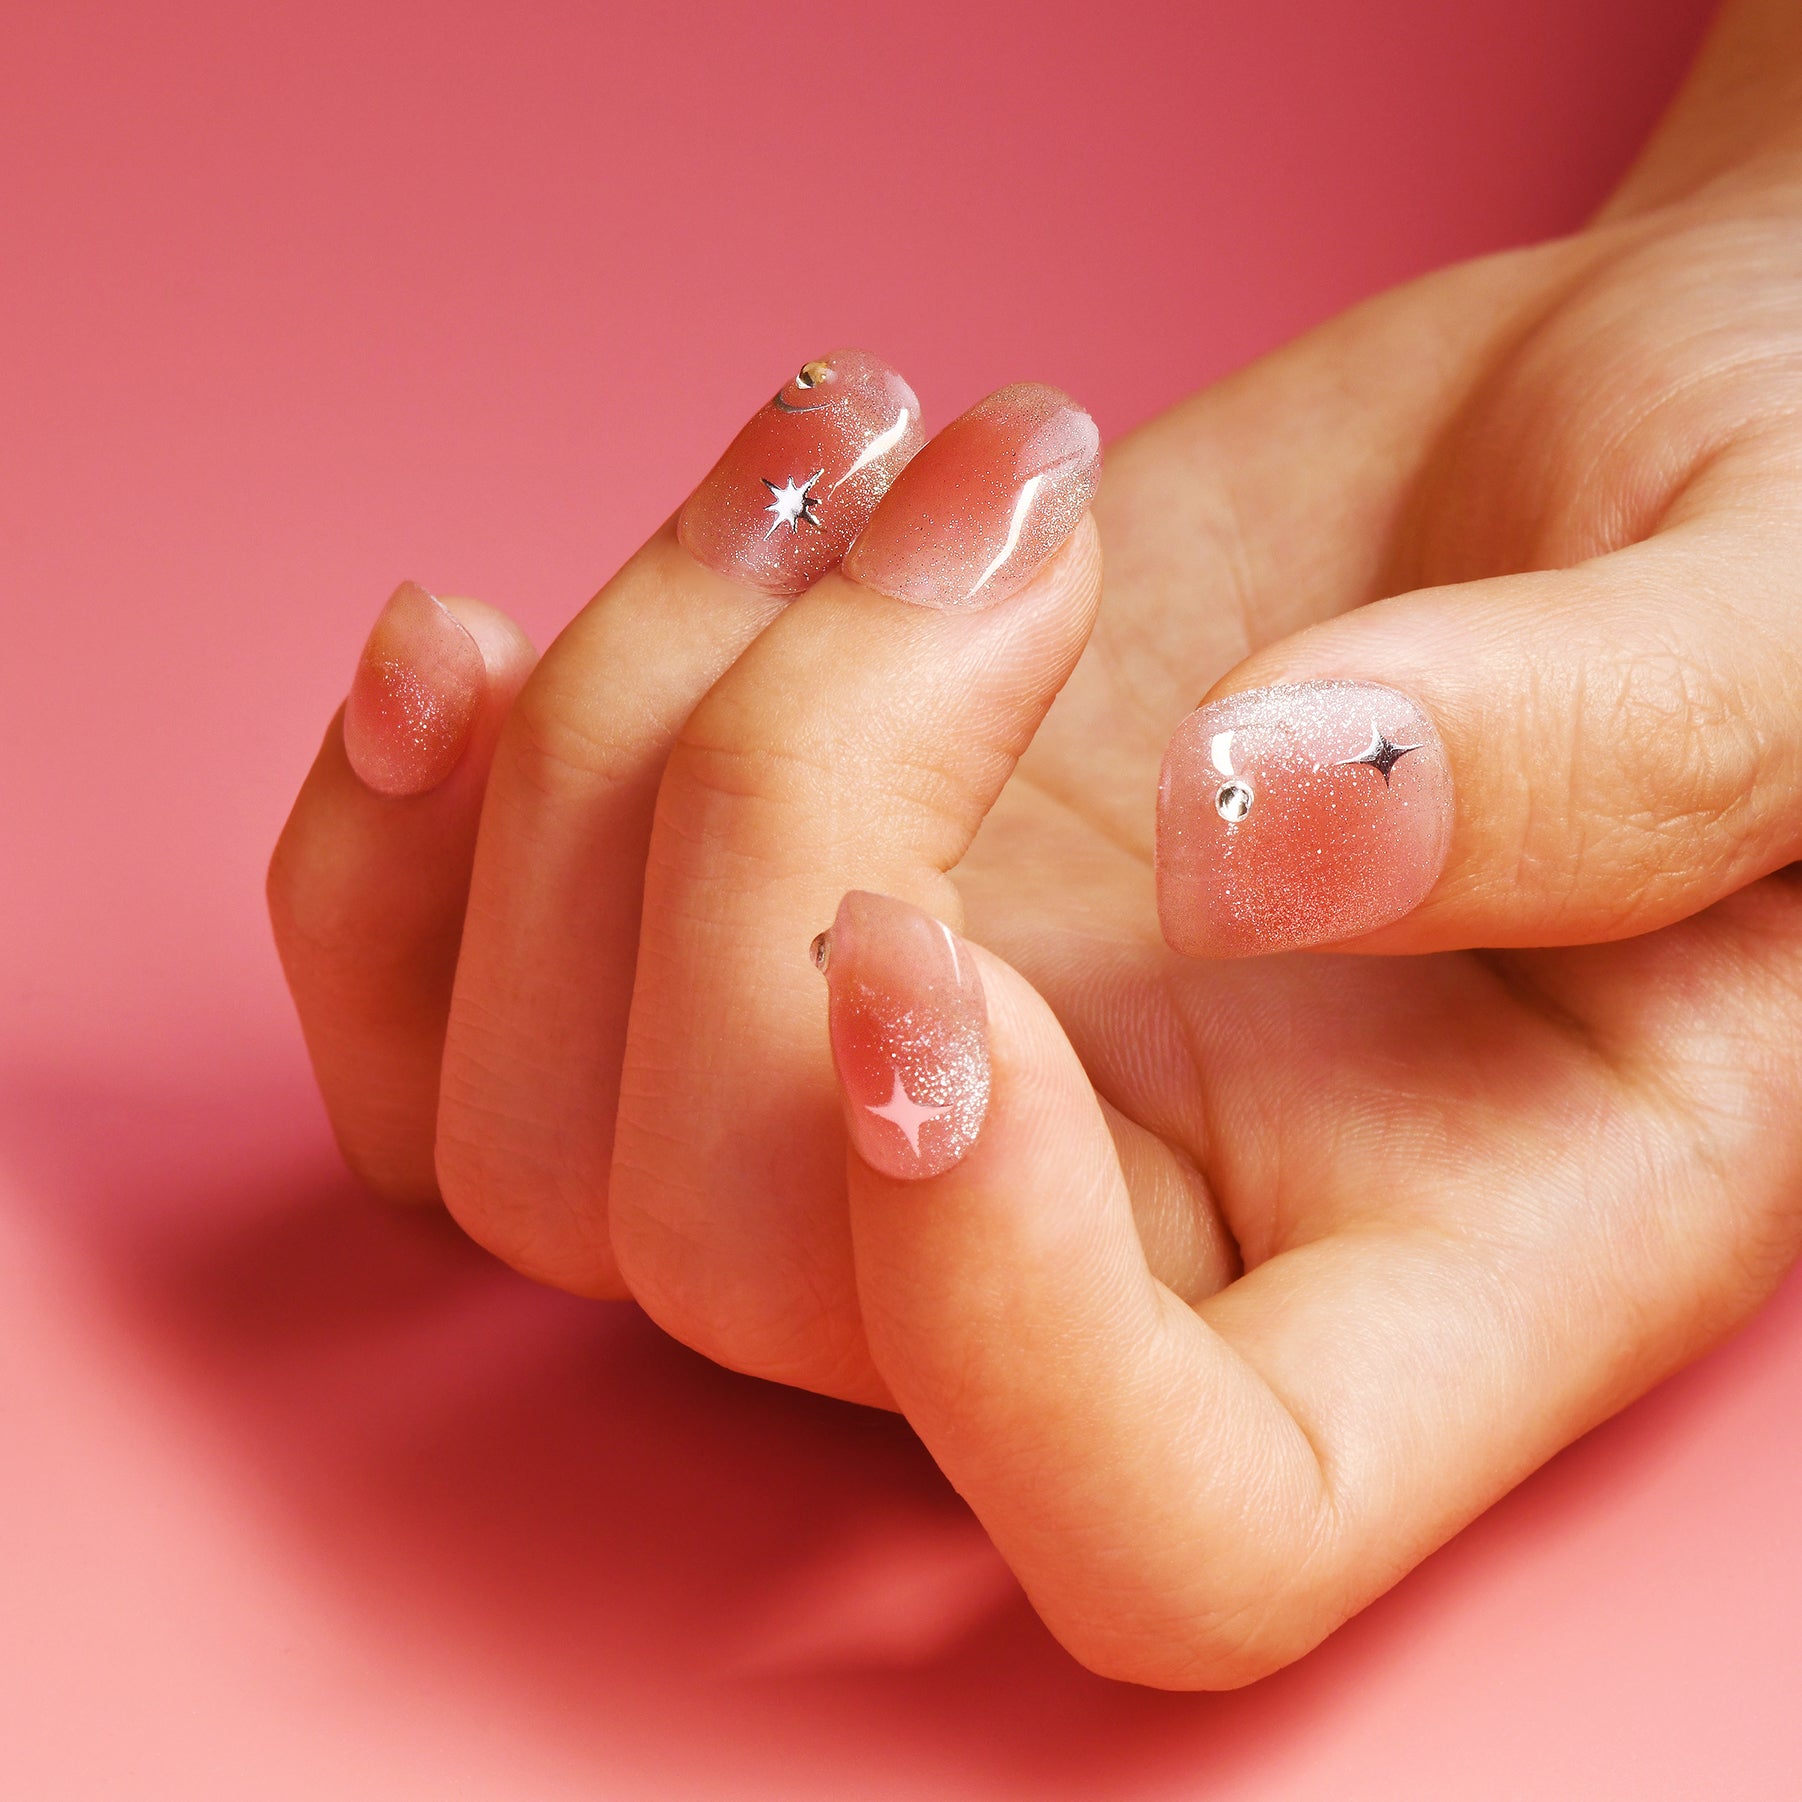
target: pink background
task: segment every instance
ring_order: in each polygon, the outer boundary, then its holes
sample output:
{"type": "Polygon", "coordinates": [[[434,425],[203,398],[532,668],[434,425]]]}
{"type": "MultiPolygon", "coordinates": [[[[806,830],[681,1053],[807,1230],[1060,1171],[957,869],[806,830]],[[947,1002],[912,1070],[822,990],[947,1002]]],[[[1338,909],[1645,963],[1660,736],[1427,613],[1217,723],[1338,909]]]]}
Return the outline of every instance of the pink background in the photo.
{"type": "Polygon", "coordinates": [[[260,863],[379,601],[403,574],[511,607],[542,640],[667,511],[779,376],[827,345],[864,341],[902,364],[939,422],[1003,380],[1055,380],[1091,403],[1110,436],[1350,299],[1443,260],[1569,226],[1603,193],[1673,86],[1703,24],[1700,0],[1206,0],[1206,4],[405,6],[11,6],[0,73],[0,749],[0,1792],[38,1798],[740,1797],[1705,1798],[1795,1795],[1802,1622],[1802,1296],[1793,1285],[1739,1341],[1573,1450],[1301,1666],[1238,1696],[1164,1697],[1090,1679],[1046,1638],[941,1480],[898,1422],[723,1375],[619,1309],[532,1290],[429,1221],[385,1216],[339,1173],[260,917],[260,863]]]}

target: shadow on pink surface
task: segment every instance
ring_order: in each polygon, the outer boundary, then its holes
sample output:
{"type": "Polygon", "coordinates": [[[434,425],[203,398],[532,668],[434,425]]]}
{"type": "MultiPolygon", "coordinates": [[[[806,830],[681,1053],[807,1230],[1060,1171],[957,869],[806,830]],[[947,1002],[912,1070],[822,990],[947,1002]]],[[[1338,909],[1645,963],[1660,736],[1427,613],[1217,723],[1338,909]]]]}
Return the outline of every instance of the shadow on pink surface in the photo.
{"type": "Polygon", "coordinates": [[[470,1245],[439,1215],[389,1213],[362,1193],[322,1143],[315,1108],[290,1077],[230,1091],[19,1082],[8,1089],[7,1155],[98,1281],[134,1345],[216,1439],[226,1469],[381,1655],[446,1665],[581,1759],[627,1743],[688,1760],[729,1746],[735,1767],[843,1770],[846,1761],[958,1769],[964,1793],[1045,1796],[1130,1795],[1249,1771],[1413,1655],[1477,1567],[1531,1554],[1564,1513],[1594,1508],[1635,1478],[1747,1360],[1770,1360],[1802,1338],[1793,1291],[1733,1348],[1576,1448],[1303,1664],[1236,1696],[1168,1696],[1101,1681],[1076,1667],[1046,1635],[972,1518],[898,1418],[774,1387],[718,1369],[667,1339],[627,1305],[585,1303],[527,1285],[470,1245]]]}

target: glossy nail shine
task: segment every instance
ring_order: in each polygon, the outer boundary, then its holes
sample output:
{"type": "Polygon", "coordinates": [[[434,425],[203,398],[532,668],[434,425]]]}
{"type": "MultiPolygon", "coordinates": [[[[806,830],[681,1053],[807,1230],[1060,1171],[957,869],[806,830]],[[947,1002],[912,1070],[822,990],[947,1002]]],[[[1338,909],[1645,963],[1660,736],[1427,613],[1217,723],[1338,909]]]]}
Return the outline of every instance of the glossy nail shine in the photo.
{"type": "Polygon", "coordinates": [[[848,349],[809,362],[749,421],[684,506],[678,519],[678,537],[692,556],[721,574],[773,594],[798,595],[841,559],[895,478],[922,443],[920,408],[912,389],[892,366],[868,352],[848,349]]]}
{"type": "Polygon", "coordinates": [[[1038,384],[1020,384],[998,391],[943,429],[897,479],[889,495],[845,559],[844,574],[885,594],[942,610],[993,606],[1022,588],[1076,528],[1098,485],[1101,463],[1100,434],[1091,416],[1060,390],[1038,384]]]}
{"type": "Polygon", "coordinates": [[[1406,916],[1425,898],[1445,866],[1454,800],[1448,761],[1432,721],[1410,697],[1381,685],[1354,681],[1321,681],[1268,687],[1232,695],[1195,711],[1179,728],[1167,749],[1160,786],[1157,843],[1159,913],[1166,941],[1185,956],[1227,957],[1305,948],[1356,938],[1406,916]]]}
{"type": "Polygon", "coordinates": [[[990,1084],[986,1007],[981,982],[968,950],[942,921],[890,897],[855,891],[846,895],[831,928],[814,942],[814,957],[828,981],[830,1034],[850,1140],[866,1164],[891,1178],[914,1179],[940,1174],[958,1162],[974,1144],[986,1114],[990,1084]]]}

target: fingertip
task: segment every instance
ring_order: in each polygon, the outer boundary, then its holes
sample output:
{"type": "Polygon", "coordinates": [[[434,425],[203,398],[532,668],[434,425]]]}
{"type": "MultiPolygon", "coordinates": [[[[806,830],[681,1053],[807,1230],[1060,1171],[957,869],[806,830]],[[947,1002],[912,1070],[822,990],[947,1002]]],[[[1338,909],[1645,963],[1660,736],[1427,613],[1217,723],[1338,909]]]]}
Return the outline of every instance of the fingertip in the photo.
{"type": "Polygon", "coordinates": [[[894,366],[867,351],[845,349],[808,361],[749,421],[684,505],[676,520],[680,543],[699,564],[742,585],[786,598],[801,594],[838,561],[922,441],[921,411],[913,390],[894,366]]]}
{"type": "Polygon", "coordinates": [[[470,634],[482,656],[490,688],[518,688],[538,660],[538,652],[524,629],[504,611],[481,600],[460,596],[442,596],[438,603],[470,634]]]}
{"type": "Polygon", "coordinates": [[[900,1181],[942,1174],[963,1157],[981,1130],[990,1092],[985,995],[968,946],[944,924],[915,906],[882,895],[853,891],[844,897],[831,928],[814,942],[814,960],[828,981],[830,1041],[852,1147],[872,1169],[900,1181]]]}
{"type": "Polygon", "coordinates": [[[903,469],[844,558],[844,574],[864,587],[932,609],[958,611],[993,607],[1027,587],[1068,541],[1086,515],[1100,481],[1100,432],[1089,413],[1060,389],[1024,382],[997,391],[947,426],[903,469]]]}

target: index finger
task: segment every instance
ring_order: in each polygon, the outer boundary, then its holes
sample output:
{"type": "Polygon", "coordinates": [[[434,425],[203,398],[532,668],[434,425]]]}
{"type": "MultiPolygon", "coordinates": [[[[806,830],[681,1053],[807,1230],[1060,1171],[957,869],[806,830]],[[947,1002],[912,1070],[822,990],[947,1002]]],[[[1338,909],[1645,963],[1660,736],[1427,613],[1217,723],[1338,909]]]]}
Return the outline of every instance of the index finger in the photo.
{"type": "MultiPolygon", "coordinates": [[[[1097,1098],[1054,1017],[1021,977],[902,903],[851,897],[825,942],[833,1043],[851,1141],[850,1210],[858,1289],[870,1351],[897,1402],[988,1529],[1052,1629],[1081,1660],[1105,1674],[1170,1688],[1231,1688],[1295,1659],[1563,1445],[1672,1369],[1760,1300],[1782,1260],[1755,1256],[1746,1193],[1778,1189],[1777,1160],[1688,1142],[1661,1119],[1629,1117],[1591,1135],[1523,1123],[1511,1168],[1533,1170],[1532,1184],[1485,1212],[1458,1183],[1509,1184],[1507,1169],[1434,1170],[1443,1205],[1400,1204],[1282,1250],[1191,1310],[1150,1275],[1097,1098]],[[1729,1194],[1713,1160],[1731,1154],[1742,1185],[1729,1194]],[[1545,1205],[1566,1188],[1582,1196],[1581,1208],[1545,1205]]],[[[1745,972],[1687,972],[1680,1002],[1688,1017],[1728,1016],[1745,972]]],[[[1758,1078],[1743,1097],[1756,1118],[1758,1078]]]]}

